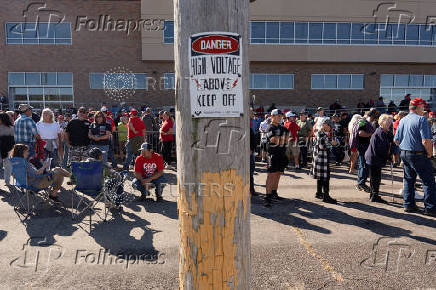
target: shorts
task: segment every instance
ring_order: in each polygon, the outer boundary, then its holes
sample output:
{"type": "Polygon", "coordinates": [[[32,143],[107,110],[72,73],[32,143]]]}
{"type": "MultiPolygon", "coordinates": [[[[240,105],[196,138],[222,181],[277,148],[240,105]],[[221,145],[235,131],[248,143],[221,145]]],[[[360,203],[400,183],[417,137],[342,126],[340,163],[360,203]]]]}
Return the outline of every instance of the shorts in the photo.
{"type": "Polygon", "coordinates": [[[270,173],[281,172],[283,173],[285,169],[289,162],[288,158],[287,157],[284,153],[280,153],[276,154],[269,154],[268,157],[267,172],[270,173]]]}
{"type": "Polygon", "coordinates": [[[287,147],[286,151],[286,155],[289,159],[291,155],[295,157],[295,156],[299,156],[300,152],[300,147],[294,142],[296,141],[289,141],[287,147]]]}
{"type": "Polygon", "coordinates": [[[261,142],[261,150],[266,152],[268,150],[267,146],[267,142],[261,142]]]}

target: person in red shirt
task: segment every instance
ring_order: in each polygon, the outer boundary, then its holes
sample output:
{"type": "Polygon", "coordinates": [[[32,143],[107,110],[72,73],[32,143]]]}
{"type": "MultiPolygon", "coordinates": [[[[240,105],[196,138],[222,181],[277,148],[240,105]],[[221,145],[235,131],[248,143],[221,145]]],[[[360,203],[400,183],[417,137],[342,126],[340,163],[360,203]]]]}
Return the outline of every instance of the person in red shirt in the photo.
{"type": "Polygon", "coordinates": [[[164,160],[166,164],[170,164],[171,160],[171,156],[173,141],[174,143],[173,128],[174,124],[171,116],[169,112],[166,110],[163,114],[163,122],[160,129],[160,137],[162,145],[161,150],[163,157],[164,160]]]}
{"type": "Polygon", "coordinates": [[[284,124],[284,127],[290,132],[287,147],[286,153],[289,161],[291,157],[292,155],[293,157],[296,171],[300,169],[299,161],[300,149],[298,145],[298,132],[300,129],[296,122],[296,116],[293,112],[289,112],[287,113],[286,114],[287,120],[284,124]]]}
{"type": "Polygon", "coordinates": [[[164,171],[163,159],[161,155],[154,152],[150,144],[146,143],[143,143],[140,148],[142,153],[137,157],[135,161],[134,172],[135,178],[132,184],[133,188],[140,191],[141,195],[138,200],[141,201],[145,201],[150,189],[154,185],[155,187],[156,201],[163,201],[162,194],[165,180],[164,171]]]}
{"type": "Polygon", "coordinates": [[[123,170],[129,170],[129,167],[132,162],[134,157],[136,153],[140,148],[141,144],[145,141],[145,135],[146,129],[144,124],[142,120],[138,117],[138,113],[136,109],[132,109],[130,113],[130,118],[128,124],[128,141],[126,145],[126,149],[127,155],[123,168],[123,170]]]}

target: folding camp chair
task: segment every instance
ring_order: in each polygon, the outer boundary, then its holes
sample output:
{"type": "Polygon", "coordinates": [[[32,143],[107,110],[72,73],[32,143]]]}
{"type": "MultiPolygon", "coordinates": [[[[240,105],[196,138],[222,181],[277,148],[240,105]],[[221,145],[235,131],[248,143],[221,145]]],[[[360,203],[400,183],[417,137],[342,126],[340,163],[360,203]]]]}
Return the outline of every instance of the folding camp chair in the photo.
{"type": "MultiPolygon", "coordinates": [[[[12,175],[14,178],[13,186],[14,190],[13,190],[19,204],[14,207],[14,210],[19,214],[18,209],[19,211],[20,206],[25,212],[24,220],[26,220],[35,209],[35,203],[31,201],[34,201],[37,194],[41,196],[45,201],[49,201],[49,188],[44,189],[33,187],[28,184],[27,179],[28,174],[31,174],[27,170],[27,160],[23,158],[19,157],[14,157],[9,159],[12,169],[12,175]]],[[[34,175],[40,177],[48,176],[52,176],[52,173],[47,173],[49,174],[34,175]]]]}
{"type": "MultiPolygon", "coordinates": [[[[96,211],[95,208],[98,202],[108,202],[104,189],[103,191],[103,162],[97,161],[91,161],[89,162],[72,162],[72,174],[76,181],[76,185],[73,189],[73,192],[79,196],[79,202],[75,207],[74,203],[74,199],[72,196],[72,218],[74,219],[87,210],[89,210],[89,223],[90,231],[91,233],[92,219],[92,215],[96,214],[101,218],[96,211]],[[82,202],[85,206],[84,208],[80,209],[82,202]]],[[[106,221],[108,209],[104,206],[104,216],[103,220],[106,221]]]]}

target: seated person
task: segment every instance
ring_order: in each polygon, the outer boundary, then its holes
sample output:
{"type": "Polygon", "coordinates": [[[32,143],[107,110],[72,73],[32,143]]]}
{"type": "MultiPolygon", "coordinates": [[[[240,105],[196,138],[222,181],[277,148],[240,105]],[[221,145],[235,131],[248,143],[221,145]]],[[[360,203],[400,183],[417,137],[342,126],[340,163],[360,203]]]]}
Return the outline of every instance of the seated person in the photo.
{"type": "MultiPolygon", "coordinates": [[[[56,202],[59,202],[57,194],[63,183],[64,177],[69,177],[72,175],[67,171],[59,167],[52,169],[48,173],[52,175],[44,175],[44,171],[50,166],[50,162],[45,162],[42,167],[38,169],[30,162],[26,161],[26,165],[27,179],[28,186],[38,189],[47,189],[51,186],[53,187],[49,192],[49,198],[56,202]]],[[[23,158],[27,160],[29,156],[29,146],[22,144],[15,144],[12,150],[11,157],[16,157],[23,158]]]]}
{"type": "Polygon", "coordinates": [[[155,186],[156,202],[163,200],[162,195],[163,188],[165,180],[164,174],[164,170],[163,159],[161,155],[154,152],[150,144],[144,143],[140,146],[141,154],[137,157],[135,161],[134,170],[135,178],[132,184],[133,188],[141,192],[141,196],[137,201],[145,201],[149,191],[153,185],[155,186]]]}
{"type": "Polygon", "coordinates": [[[102,161],[104,161],[104,154],[106,153],[99,148],[95,147],[93,148],[91,148],[88,153],[89,158],[86,159],[85,162],[102,161]]]}
{"type": "MultiPolygon", "coordinates": [[[[104,181],[107,189],[112,191],[107,195],[108,200],[109,198],[110,203],[105,203],[106,207],[112,207],[112,204],[114,205],[113,208],[120,210],[122,210],[121,205],[124,199],[124,189],[121,181],[122,177],[106,163],[104,165],[104,181]],[[121,184],[117,186],[117,188],[113,190],[113,186],[115,186],[121,182],[121,184]]],[[[85,161],[88,162],[99,161],[104,162],[104,154],[106,153],[99,148],[95,147],[89,151],[89,158],[85,161]]]]}

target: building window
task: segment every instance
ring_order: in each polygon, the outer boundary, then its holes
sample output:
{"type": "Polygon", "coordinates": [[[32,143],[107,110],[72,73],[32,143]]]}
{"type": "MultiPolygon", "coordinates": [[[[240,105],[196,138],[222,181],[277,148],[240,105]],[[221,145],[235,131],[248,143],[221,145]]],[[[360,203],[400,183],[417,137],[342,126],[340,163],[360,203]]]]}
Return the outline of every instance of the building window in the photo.
{"type": "Polygon", "coordinates": [[[380,95],[386,99],[392,100],[396,103],[398,103],[403,99],[405,95],[410,94],[414,97],[419,97],[428,100],[433,100],[436,96],[436,75],[405,74],[382,74],[380,78],[380,95]]]}
{"type": "Polygon", "coordinates": [[[364,74],[312,74],[311,79],[311,88],[314,90],[330,90],[328,89],[337,90],[359,90],[364,89],[364,74]]]}
{"type": "Polygon", "coordinates": [[[250,26],[251,31],[250,38],[250,44],[298,44],[321,45],[364,45],[429,46],[436,46],[436,27],[423,24],[406,24],[366,23],[355,22],[351,23],[331,22],[277,22],[251,21],[250,26]]]}
{"type": "Polygon", "coordinates": [[[27,103],[37,108],[43,108],[47,107],[54,108],[65,108],[72,105],[74,102],[73,85],[73,74],[69,72],[8,72],[8,90],[11,101],[14,107],[16,107],[21,103],[27,103]]]}
{"type": "Polygon", "coordinates": [[[90,88],[93,89],[147,89],[147,82],[145,73],[90,73],[89,76],[90,88]]]}
{"type": "Polygon", "coordinates": [[[175,88],[175,73],[164,73],[163,78],[164,89],[167,90],[174,90],[175,88]]]}
{"type": "Polygon", "coordinates": [[[167,44],[171,44],[174,43],[174,21],[164,21],[163,39],[163,43],[167,44]]]}
{"type": "MultiPolygon", "coordinates": [[[[400,24],[345,22],[298,22],[276,21],[250,21],[250,44],[318,45],[360,45],[405,46],[436,46],[436,27],[433,25],[421,24],[400,24]]],[[[165,28],[163,34],[163,43],[174,43],[174,21],[165,21],[165,28]]]]}
{"type": "Polygon", "coordinates": [[[264,74],[254,73],[250,75],[250,89],[294,89],[294,74],[264,74]]]}
{"type": "Polygon", "coordinates": [[[52,23],[47,23],[39,22],[35,23],[21,22],[7,22],[5,26],[6,33],[6,40],[7,44],[68,44],[72,44],[72,35],[71,24],[70,22],[52,23]]]}

